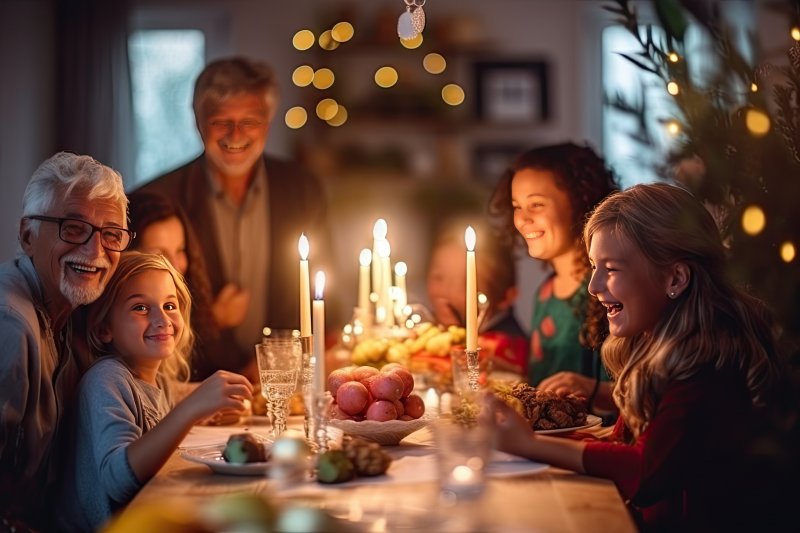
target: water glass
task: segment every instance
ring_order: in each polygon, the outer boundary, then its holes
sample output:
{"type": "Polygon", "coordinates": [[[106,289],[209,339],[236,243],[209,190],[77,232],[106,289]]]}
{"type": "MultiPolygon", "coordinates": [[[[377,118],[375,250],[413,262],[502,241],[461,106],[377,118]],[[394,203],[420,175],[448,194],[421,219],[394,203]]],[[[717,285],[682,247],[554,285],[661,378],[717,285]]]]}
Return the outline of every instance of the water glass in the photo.
{"type": "Polygon", "coordinates": [[[441,500],[445,503],[454,503],[477,500],[483,495],[486,484],[487,465],[492,447],[490,428],[480,424],[467,426],[459,424],[453,419],[441,419],[434,426],[434,436],[436,447],[436,460],[441,500]]]}
{"type": "Polygon", "coordinates": [[[453,391],[461,396],[470,395],[486,385],[489,376],[492,370],[492,360],[490,355],[484,355],[479,351],[470,354],[467,350],[457,348],[450,351],[453,382],[453,391]],[[473,357],[473,361],[470,361],[470,357],[473,357]]]}
{"type": "Polygon", "coordinates": [[[272,436],[276,439],[285,431],[290,401],[297,388],[299,374],[301,370],[302,353],[300,339],[296,337],[274,337],[270,336],[263,339],[262,343],[255,345],[256,354],[262,393],[270,407],[273,417],[273,425],[272,436]]]}

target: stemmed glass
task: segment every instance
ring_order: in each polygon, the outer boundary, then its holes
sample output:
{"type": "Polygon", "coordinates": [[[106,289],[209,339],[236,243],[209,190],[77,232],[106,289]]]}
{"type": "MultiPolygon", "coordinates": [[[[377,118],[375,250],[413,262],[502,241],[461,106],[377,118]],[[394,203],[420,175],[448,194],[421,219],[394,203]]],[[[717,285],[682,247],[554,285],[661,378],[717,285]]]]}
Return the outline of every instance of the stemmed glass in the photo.
{"type": "Polygon", "coordinates": [[[296,390],[301,366],[302,354],[301,345],[299,337],[267,337],[259,344],[255,345],[256,354],[262,393],[270,406],[274,416],[272,435],[275,440],[285,431],[290,399],[296,390]]]}

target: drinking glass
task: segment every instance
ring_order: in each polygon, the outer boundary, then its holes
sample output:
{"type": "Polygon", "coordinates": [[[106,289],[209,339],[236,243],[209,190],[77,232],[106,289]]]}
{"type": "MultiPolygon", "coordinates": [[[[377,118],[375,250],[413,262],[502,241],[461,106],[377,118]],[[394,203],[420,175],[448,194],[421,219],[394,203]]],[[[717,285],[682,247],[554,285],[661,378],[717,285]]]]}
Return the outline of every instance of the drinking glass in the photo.
{"type": "Polygon", "coordinates": [[[262,343],[255,345],[256,354],[262,393],[270,406],[273,416],[273,425],[272,436],[276,439],[285,431],[290,399],[296,390],[301,367],[302,351],[299,337],[280,337],[274,338],[270,336],[263,339],[262,343]]]}

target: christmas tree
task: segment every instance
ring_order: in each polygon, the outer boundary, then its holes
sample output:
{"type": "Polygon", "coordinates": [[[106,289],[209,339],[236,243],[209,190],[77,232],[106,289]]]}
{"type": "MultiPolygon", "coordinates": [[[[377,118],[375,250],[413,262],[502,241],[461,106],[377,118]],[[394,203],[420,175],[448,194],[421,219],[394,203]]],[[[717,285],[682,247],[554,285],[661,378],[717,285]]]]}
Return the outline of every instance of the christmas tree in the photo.
{"type": "MultiPolygon", "coordinates": [[[[787,34],[788,61],[785,66],[750,65],[734,42],[731,31],[719,15],[718,4],[657,0],[653,2],[663,34],[657,38],[651,25],[642,25],[629,0],[618,0],[605,7],[636,39],[642,49],[634,54],[620,54],[644,72],[661,80],[676,104],[676,116],[663,118],[675,134],[675,143],[664,164],[666,178],[679,181],[708,205],[718,222],[730,249],[730,267],[735,278],[767,303],[776,317],[782,349],[797,354],[800,343],[800,167],[800,45],[787,34]],[[691,76],[685,43],[686,30],[695,23],[711,36],[715,61],[700,80],[691,76]]],[[[642,109],[617,99],[610,104],[627,113],[642,113],[642,109]]]]}

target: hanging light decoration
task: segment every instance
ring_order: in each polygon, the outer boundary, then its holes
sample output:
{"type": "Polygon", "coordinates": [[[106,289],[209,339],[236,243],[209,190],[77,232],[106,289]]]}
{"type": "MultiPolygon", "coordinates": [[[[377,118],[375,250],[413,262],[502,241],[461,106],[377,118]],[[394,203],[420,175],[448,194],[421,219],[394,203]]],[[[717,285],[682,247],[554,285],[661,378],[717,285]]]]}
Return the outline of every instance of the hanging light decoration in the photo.
{"type": "Polygon", "coordinates": [[[397,27],[398,35],[402,40],[412,39],[418,36],[424,30],[426,22],[425,13],[423,9],[426,0],[404,0],[405,6],[405,10],[398,19],[398,23],[397,27]]]}

